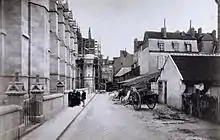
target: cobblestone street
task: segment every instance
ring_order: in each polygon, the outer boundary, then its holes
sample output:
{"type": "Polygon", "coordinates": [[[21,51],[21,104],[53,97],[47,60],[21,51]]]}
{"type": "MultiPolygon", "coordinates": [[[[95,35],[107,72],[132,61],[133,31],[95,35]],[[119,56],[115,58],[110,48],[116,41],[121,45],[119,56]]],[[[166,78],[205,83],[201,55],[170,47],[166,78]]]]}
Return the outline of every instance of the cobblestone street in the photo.
{"type": "Polygon", "coordinates": [[[145,139],[154,140],[188,140],[192,139],[213,140],[217,140],[218,138],[217,134],[220,132],[220,127],[216,125],[193,118],[185,115],[180,112],[170,109],[162,105],[158,105],[154,110],[149,110],[145,105],[141,111],[134,111],[132,107],[125,107],[116,103],[115,101],[111,101],[108,95],[97,95],[91,103],[87,107],[84,111],[75,121],[64,134],[61,138],[61,140],[69,140],[73,139],[84,140],[132,140],[147,140],[145,139]]]}

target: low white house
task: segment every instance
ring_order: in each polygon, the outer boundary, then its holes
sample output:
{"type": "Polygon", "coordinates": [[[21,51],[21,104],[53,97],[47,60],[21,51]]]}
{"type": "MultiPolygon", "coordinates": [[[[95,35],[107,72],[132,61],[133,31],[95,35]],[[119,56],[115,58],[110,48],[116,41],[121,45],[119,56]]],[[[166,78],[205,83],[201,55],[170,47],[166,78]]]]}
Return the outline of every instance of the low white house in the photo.
{"type": "Polygon", "coordinates": [[[196,87],[198,90],[198,84],[199,85],[203,85],[199,87],[200,88],[202,87],[201,92],[201,93],[205,94],[209,94],[212,96],[219,96],[220,94],[220,56],[218,55],[203,55],[199,54],[201,55],[169,55],[161,71],[160,77],[158,79],[158,87],[159,101],[162,103],[168,104],[170,106],[180,109],[182,108],[182,97],[183,93],[195,93],[196,91],[196,87]]]}

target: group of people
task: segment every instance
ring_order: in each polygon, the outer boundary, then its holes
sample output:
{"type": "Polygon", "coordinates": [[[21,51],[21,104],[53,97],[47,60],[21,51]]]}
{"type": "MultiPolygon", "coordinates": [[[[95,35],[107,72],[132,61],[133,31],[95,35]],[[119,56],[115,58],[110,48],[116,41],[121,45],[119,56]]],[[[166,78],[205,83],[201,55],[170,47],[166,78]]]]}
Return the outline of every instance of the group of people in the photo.
{"type": "Polygon", "coordinates": [[[71,91],[70,91],[68,95],[69,107],[79,106],[81,103],[82,101],[83,105],[81,106],[85,107],[86,92],[84,90],[81,94],[79,91],[73,90],[71,91]]]}

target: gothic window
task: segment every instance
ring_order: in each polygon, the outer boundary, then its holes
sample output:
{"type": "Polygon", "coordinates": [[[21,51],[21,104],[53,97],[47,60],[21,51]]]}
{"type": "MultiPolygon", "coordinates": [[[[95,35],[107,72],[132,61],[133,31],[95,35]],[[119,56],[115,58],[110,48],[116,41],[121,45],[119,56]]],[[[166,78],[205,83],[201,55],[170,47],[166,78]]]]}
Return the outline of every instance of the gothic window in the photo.
{"type": "Polygon", "coordinates": [[[176,50],[176,52],[179,51],[179,43],[177,42],[172,42],[172,46],[175,52],[176,50]]]}
{"type": "Polygon", "coordinates": [[[164,42],[160,41],[158,43],[158,48],[161,50],[159,51],[164,51],[164,42]]]}

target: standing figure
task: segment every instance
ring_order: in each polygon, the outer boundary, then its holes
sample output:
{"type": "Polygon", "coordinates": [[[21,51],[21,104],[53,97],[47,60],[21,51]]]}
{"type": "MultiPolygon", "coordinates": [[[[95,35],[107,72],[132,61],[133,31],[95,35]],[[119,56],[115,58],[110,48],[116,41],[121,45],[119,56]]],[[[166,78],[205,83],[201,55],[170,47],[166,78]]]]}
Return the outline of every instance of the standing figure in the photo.
{"type": "Polygon", "coordinates": [[[72,102],[73,91],[70,91],[68,94],[68,106],[71,107],[72,107],[73,101],[72,102]]]}
{"type": "Polygon", "coordinates": [[[81,100],[83,103],[83,107],[85,107],[86,92],[84,91],[83,91],[81,96],[81,100]]]}
{"type": "Polygon", "coordinates": [[[76,105],[79,106],[81,102],[80,99],[80,92],[78,90],[76,93],[76,105]]]}

